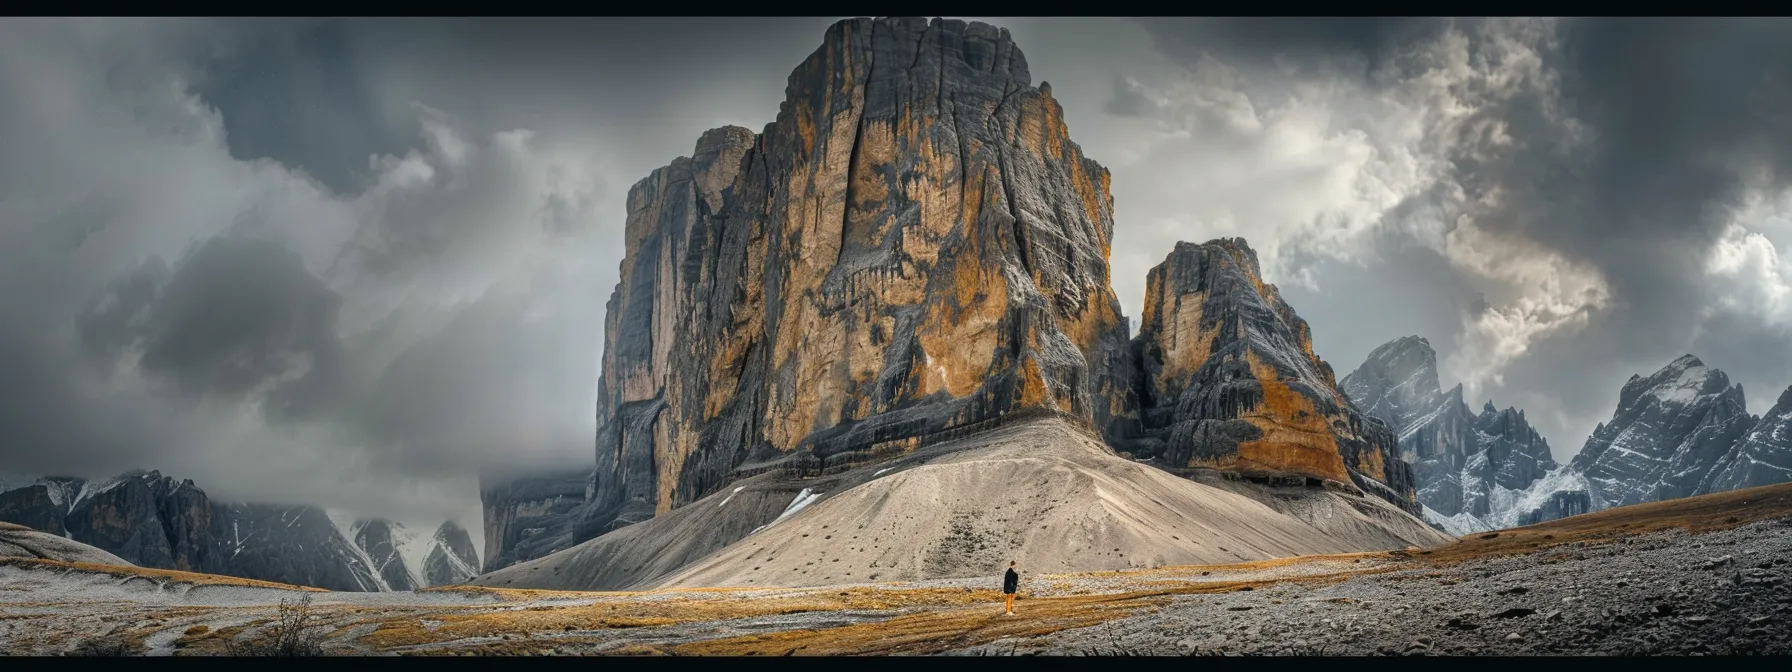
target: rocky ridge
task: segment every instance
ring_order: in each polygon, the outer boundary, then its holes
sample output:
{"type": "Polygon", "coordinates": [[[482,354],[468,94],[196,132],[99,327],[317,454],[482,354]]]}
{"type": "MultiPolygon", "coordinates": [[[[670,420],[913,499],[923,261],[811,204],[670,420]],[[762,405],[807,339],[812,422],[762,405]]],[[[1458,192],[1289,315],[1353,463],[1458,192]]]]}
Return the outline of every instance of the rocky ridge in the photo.
{"type": "Polygon", "coordinates": [[[1360,405],[1399,428],[1403,459],[1413,463],[1419,495],[1428,520],[1457,535],[1536,523],[1619,506],[1695,496],[1792,481],[1792,389],[1787,390],[1764,417],[1749,415],[1742,387],[1691,354],[1683,355],[1649,376],[1634,375],[1623,385],[1611,421],[1600,423],[1575,458],[1566,466],[1555,463],[1545,442],[1525,420],[1522,409],[1496,410],[1490,401],[1477,417],[1461,401],[1461,385],[1448,394],[1436,391],[1435,353],[1423,338],[1404,337],[1378,347],[1341,385],[1360,405]]]}
{"type": "Polygon", "coordinates": [[[1586,512],[1591,506],[1582,498],[1567,492],[1535,502],[1523,496],[1539,483],[1573,479],[1553,458],[1547,441],[1528,423],[1523,410],[1509,407],[1501,411],[1489,400],[1477,415],[1464,401],[1461,384],[1444,393],[1439,384],[1436,352],[1425,338],[1410,336],[1393,340],[1371,351],[1365,362],[1341,381],[1340,388],[1366,412],[1391,424],[1398,438],[1401,459],[1413,465],[1415,486],[1427,520],[1459,535],[1586,512]]]}

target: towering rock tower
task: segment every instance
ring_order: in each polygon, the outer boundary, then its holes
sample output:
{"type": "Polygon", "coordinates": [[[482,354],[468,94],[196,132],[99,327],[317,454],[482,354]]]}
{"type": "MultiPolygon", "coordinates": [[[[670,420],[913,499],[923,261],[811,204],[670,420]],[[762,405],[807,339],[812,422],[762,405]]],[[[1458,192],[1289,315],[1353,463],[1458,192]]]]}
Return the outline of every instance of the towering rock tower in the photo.
{"type": "Polygon", "coordinates": [[[1143,434],[1133,445],[1141,452],[1161,457],[1170,468],[1211,467],[1266,474],[1313,477],[1352,484],[1418,515],[1410,465],[1399,459],[1397,439],[1389,425],[1362,412],[1340,391],[1331,366],[1314,354],[1309,326],[1281,298],[1274,285],[1263,283],[1256,253],[1241,239],[1218,239],[1202,244],[1179,243],[1164,262],[1149,272],[1144,317],[1135,344],[1142,374],[1143,434]]]}
{"type": "Polygon", "coordinates": [[[706,132],[692,155],[655,172],[631,189],[622,279],[610,300],[598,410],[597,468],[590,504],[591,516],[627,524],[711,493],[732,474],[793,459],[827,466],[901,451],[944,429],[996,423],[1015,411],[1059,413],[1113,434],[1130,432],[1136,405],[1125,323],[1110,287],[1108,256],[1114,226],[1108,172],[1072,143],[1048,84],[1032,85],[1026,62],[1005,29],[953,20],[853,19],[831,26],[822,45],[792,74],[777,119],[757,135],[735,127],[706,132]]]}

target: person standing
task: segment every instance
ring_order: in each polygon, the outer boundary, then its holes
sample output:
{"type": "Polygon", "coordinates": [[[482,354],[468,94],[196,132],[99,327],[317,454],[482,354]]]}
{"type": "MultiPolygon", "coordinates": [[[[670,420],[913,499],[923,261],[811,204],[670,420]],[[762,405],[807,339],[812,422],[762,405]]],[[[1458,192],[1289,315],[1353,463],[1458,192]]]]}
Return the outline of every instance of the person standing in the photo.
{"type": "Polygon", "coordinates": [[[1005,611],[1006,615],[1014,615],[1013,607],[1018,587],[1019,576],[1016,570],[1016,561],[1011,560],[1010,565],[1005,574],[1003,581],[1003,591],[1005,595],[1006,604],[1005,611]]]}

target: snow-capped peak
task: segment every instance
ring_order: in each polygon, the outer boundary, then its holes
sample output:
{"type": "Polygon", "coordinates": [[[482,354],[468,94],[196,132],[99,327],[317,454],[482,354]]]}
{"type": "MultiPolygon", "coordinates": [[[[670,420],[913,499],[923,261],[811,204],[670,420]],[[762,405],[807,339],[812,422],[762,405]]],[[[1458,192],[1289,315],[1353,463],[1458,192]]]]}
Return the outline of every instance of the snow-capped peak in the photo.
{"type": "Polygon", "coordinates": [[[1694,403],[1703,396],[1720,392],[1727,386],[1727,381],[1721,382],[1712,389],[1713,377],[1722,374],[1702,364],[1697,358],[1688,355],[1676,360],[1652,379],[1666,378],[1663,374],[1673,373],[1677,368],[1677,374],[1671,379],[1655,384],[1650,390],[1651,394],[1662,403],[1684,406],[1694,403]]]}

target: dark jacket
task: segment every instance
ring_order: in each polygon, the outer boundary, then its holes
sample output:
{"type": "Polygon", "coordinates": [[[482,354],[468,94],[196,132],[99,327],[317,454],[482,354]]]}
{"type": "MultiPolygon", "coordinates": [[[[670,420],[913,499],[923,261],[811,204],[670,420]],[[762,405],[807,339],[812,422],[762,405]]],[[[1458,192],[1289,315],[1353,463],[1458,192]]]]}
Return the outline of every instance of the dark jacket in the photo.
{"type": "Polygon", "coordinates": [[[1004,576],[1003,585],[1003,593],[1014,593],[1017,591],[1019,575],[1013,568],[1009,568],[1004,576]]]}

